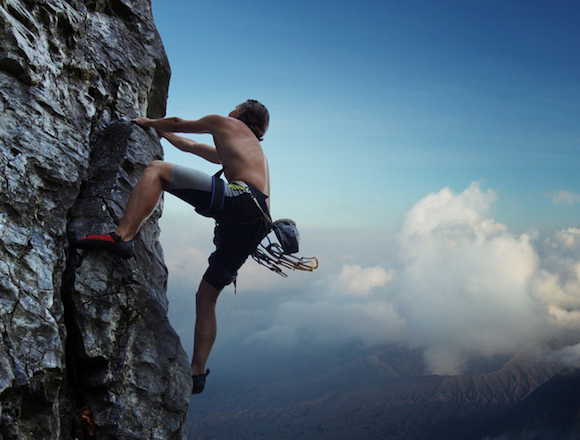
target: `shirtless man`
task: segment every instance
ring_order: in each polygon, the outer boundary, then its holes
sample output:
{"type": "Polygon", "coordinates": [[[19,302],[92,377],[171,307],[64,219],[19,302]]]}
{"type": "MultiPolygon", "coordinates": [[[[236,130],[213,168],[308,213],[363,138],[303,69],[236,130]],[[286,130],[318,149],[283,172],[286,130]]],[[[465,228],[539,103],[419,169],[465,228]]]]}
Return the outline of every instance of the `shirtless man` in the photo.
{"type": "Polygon", "coordinates": [[[131,193],[124,215],[115,232],[103,235],[91,235],[76,241],[75,247],[85,249],[103,249],[125,258],[133,257],[133,239],[141,225],[156,207],[163,191],[170,192],[195,207],[199,214],[217,219],[214,240],[216,249],[209,258],[209,266],[202,279],[196,295],[196,318],[192,367],[195,394],[203,391],[208,371],[205,366],[216,337],[217,328],[215,310],[217,298],[224,287],[235,281],[238,270],[268,232],[268,225],[260,208],[265,212],[269,212],[269,195],[270,189],[268,163],[260,144],[269,124],[269,113],[262,104],[254,100],[248,100],[235,108],[228,117],[209,115],[197,120],[183,120],[178,118],[152,119],[142,117],[132,121],[141,127],[157,129],[158,133],[179,149],[196,155],[212,163],[221,164],[228,183],[199,171],[161,161],[153,161],[146,169],[131,193]],[[176,135],[175,132],[188,133],[207,133],[213,136],[215,147],[176,135]]]}

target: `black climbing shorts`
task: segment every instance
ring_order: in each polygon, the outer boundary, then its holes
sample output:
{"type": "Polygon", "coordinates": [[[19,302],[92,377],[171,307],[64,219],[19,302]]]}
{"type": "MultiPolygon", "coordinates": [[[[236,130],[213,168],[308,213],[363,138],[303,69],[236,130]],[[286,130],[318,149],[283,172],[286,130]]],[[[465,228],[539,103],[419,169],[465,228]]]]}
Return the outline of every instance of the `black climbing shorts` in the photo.
{"type": "Polygon", "coordinates": [[[217,249],[209,256],[209,266],[202,278],[219,291],[229,284],[236,280],[238,270],[267,234],[270,229],[262,213],[252,198],[252,194],[256,197],[264,212],[268,212],[266,202],[267,196],[250,185],[246,187],[235,182],[228,184],[218,177],[209,175],[197,170],[178,165],[174,165],[168,192],[178,197],[193,206],[200,215],[214,218],[216,222],[214,233],[214,243],[217,249]]]}

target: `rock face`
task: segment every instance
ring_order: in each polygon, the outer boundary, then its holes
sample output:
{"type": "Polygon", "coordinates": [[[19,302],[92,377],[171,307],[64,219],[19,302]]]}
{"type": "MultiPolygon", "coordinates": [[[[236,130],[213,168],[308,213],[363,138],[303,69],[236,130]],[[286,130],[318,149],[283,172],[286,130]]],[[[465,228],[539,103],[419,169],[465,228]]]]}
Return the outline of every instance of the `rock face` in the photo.
{"type": "Polygon", "coordinates": [[[127,121],[140,115],[164,117],[170,72],[167,58],[154,25],[149,0],[0,0],[0,112],[0,258],[0,440],[53,439],[185,439],[185,422],[191,387],[188,359],[167,319],[166,270],[158,237],[159,209],[146,221],[136,241],[136,257],[126,261],[104,253],[72,250],[70,241],[81,234],[110,232],[119,221],[131,190],[147,164],[163,155],[157,136],[127,121]]]}

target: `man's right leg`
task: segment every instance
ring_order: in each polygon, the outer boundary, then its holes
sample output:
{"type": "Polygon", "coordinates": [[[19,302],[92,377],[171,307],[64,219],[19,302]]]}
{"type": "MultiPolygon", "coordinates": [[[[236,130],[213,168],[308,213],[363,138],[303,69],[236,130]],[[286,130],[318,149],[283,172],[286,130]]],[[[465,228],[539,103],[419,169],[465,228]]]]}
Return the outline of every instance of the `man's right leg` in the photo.
{"type": "Polygon", "coordinates": [[[164,190],[169,189],[173,164],[161,161],[152,161],[145,170],[140,179],[132,191],[123,217],[115,232],[124,241],[129,241],[134,237],[141,225],[155,209],[164,190]]]}
{"type": "Polygon", "coordinates": [[[103,235],[90,235],[76,241],[75,247],[83,249],[100,249],[109,251],[123,258],[129,258],[133,256],[133,245],[131,241],[144,221],[155,209],[164,190],[169,188],[173,168],[173,164],[161,161],[153,161],[148,166],[132,191],[123,217],[120,224],[114,232],[103,235]]]}

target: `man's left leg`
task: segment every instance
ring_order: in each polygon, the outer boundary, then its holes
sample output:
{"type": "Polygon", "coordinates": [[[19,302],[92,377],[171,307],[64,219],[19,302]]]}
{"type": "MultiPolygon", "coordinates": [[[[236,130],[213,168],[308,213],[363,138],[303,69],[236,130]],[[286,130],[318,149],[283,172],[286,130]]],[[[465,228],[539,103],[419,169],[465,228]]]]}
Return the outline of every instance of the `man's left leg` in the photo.
{"type": "Polygon", "coordinates": [[[221,290],[218,290],[202,279],[196,295],[196,318],[194,340],[194,351],[191,366],[194,379],[194,393],[198,393],[202,391],[205,384],[205,376],[208,372],[205,367],[217,335],[216,303],[221,290]]]}

